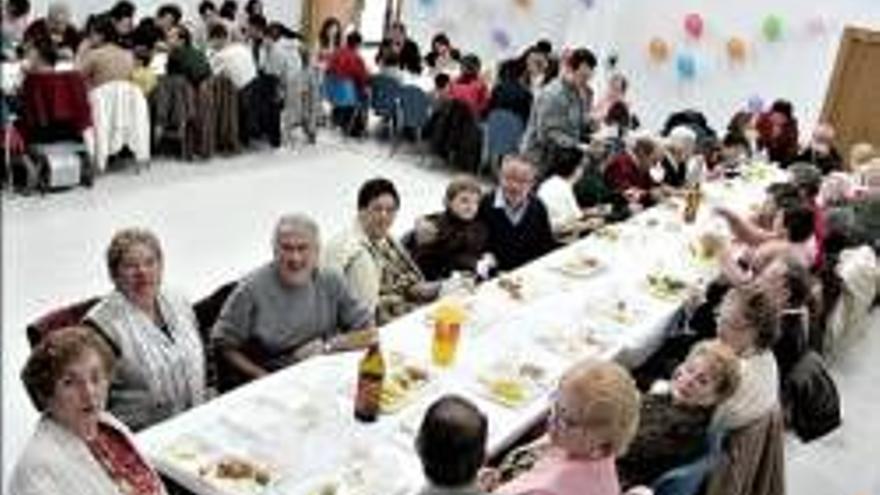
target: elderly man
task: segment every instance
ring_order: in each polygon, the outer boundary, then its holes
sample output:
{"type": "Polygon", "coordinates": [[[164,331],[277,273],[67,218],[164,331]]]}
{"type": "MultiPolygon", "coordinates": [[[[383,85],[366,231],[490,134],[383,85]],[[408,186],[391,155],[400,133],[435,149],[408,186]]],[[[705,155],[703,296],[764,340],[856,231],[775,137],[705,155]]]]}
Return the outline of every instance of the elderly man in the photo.
{"type": "Polygon", "coordinates": [[[587,121],[592,103],[592,89],[588,86],[597,62],[593,53],[584,47],[571,52],[565,60],[561,77],[548,85],[538,96],[532,109],[529,121],[522,142],[522,150],[542,171],[548,169],[552,144],[561,147],[578,147],[585,148],[584,138],[587,133],[587,121]]]}
{"type": "Polygon", "coordinates": [[[488,232],[487,249],[494,256],[498,269],[504,271],[511,270],[545,254],[556,246],[553,236],[547,210],[541,200],[532,194],[535,178],[535,171],[533,166],[525,157],[510,155],[503,161],[500,173],[500,186],[482,199],[477,218],[486,225],[488,232]]]}
{"type": "Polygon", "coordinates": [[[69,4],[62,2],[56,2],[49,5],[46,17],[33,21],[24,33],[24,42],[31,46],[38,46],[48,40],[58,53],[60,59],[72,60],[81,41],[81,36],[71,21],[71,14],[69,4]]]}
{"type": "Polygon", "coordinates": [[[238,374],[242,377],[220,376],[221,382],[234,383],[254,379],[316,354],[360,348],[374,341],[373,319],[367,306],[354,297],[346,282],[338,272],[319,269],[317,263],[320,244],[318,226],[303,214],[284,215],[278,222],[273,237],[274,259],[249,274],[240,282],[225,304],[212,331],[212,340],[233,375],[238,374]]]}

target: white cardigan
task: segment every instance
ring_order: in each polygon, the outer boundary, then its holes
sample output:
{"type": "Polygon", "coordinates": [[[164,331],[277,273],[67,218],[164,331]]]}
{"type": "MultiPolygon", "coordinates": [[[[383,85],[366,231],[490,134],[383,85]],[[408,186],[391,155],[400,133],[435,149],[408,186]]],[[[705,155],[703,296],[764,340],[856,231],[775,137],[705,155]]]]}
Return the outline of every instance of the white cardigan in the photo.
{"type": "Polygon", "coordinates": [[[327,243],[321,255],[323,265],[328,268],[336,270],[343,274],[356,297],[370,308],[372,314],[375,314],[379,301],[381,269],[367,247],[369,241],[359,222],[355,221],[354,225],[349,229],[338,234],[327,243]]]}
{"type": "MultiPolygon", "coordinates": [[[[124,495],[100,463],[81,439],[47,415],[42,416],[35,431],[13,471],[9,487],[9,495],[124,495]]],[[[136,447],[128,429],[109,414],[103,413],[99,421],[123,433],[132,445],[136,447]]],[[[149,468],[149,464],[144,458],[144,462],[149,468]]]]}

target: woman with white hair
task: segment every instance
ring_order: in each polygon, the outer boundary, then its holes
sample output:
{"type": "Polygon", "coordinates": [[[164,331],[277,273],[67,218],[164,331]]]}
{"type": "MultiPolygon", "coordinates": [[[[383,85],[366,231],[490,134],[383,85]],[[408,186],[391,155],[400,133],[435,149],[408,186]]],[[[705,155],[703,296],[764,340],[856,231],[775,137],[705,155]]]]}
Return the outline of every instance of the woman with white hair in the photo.
{"type": "Polygon", "coordinates": [[[48,41],[58,54],[59,59],[72,60],[82,39],[81,35],[73,25],[70,7],[66,2],[58,1],[49,5],[46,17],[38,19],[29,25],[24,34],[24,43],[30,46],[37,46],[41,43],[48,41]]]}
{"type": "Polygon", "coordinates": [[[670,133],[665,141],[664,154],[662,161],[663,176],[662,183],[673,188],[678,188],[698,182],[702,177],[704,165],[700,156],[696,154],[697,134],[691,129],[685,126],[676,126],[670,133]]]}

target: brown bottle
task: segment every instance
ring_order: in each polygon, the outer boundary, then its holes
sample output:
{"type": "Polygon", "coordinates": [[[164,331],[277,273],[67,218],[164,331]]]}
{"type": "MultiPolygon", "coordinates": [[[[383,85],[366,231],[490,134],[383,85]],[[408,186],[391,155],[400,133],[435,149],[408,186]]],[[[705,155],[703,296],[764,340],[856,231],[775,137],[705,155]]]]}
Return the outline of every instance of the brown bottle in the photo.
{"type": "Polygon", "coordinates": [[[380,403],[383,381],[385,373],[385,364],[378,343],[373,343],[359,363],[357,388],[355,400],[355,418],[361,421],[371,422],[377,419],[380,408],[380,403]]]}
{"type": "Polygon", "coordinates": [[[688,223],[693,223],[696,219],[701,199],[701,194],[699,184],[698,184],[687,189],[685,196],[684,222],[688,223]]]}

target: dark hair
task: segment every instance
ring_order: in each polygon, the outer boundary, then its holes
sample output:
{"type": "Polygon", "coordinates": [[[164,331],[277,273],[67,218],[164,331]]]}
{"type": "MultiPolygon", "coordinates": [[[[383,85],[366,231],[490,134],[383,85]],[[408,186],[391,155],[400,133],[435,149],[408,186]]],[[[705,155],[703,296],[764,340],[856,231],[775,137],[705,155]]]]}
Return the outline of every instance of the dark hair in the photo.
{"type": "Polygon", "coordinates": [[[249,27],[259,30],[261,32],[265,32],[268,26],[268,22],[265,16],[258,14],[250,14],[247,20],[249,27]]]}
{"type": "Polygon", "coordinates": [[[164,32],[155,22],[153,18],[148,17],[141,19],[136,28],[132,31],[131,38],[133,45],[147,48],[152,50],[156,43],[164,38],[164,32]]]}
{"type": "Polygon", "coordinates": [[[793,259],[786,259],[786,271],[785,273],[786,287],[788,294],[788,299],[786,302],[788,308],[797,308],[807,303],[810,293],[809,270],[801,263],[793,259]]]}
{"type": "Polygon", "coordinates": [[[594,69],[597,64],[596,58],[592,51],[586,48],[577,48],[570,53],[566,59],[565,63],[568,68],[573,71],[578,70],[582,65],[586,64],[590,69],[594,69]]]}
{"type": "Polygon", "coordinates": [[[604,120],[605,125],[617,125],[624,129],[628,129],[632,127],[632,116],[626,103],[622,101],[616,101],[609,107],[604,120]]]}
{"type": "Polygon", "coordinates": [[[358,31],[351,31],[346,37],[346,45],[350,48],[355,48],[361,45],[362,41],[362,37],[358,31]]]}
{"type": "Polygon", "coordinates": [[[550,158],[551,162],[549,171],[553,175],[557,175],[564,178],[568,178],[576,171],[583,161],[584,153],[578,148],[567,146],[552,145],[550,149],[550,158]]]}
{"type": "Polygon", "coordinates": [[[733,130],[728,130],[724,137],[721,144],[725,147],[729,147],[740,146],[745,148],[750,149],[751,144],[744,134],[740,132],[733,130]]]}
{"type": "Polygon", "coordinates": [[[744,127],[751,121],[753,117],[751,113],[747,111],[739,111],[733,115],[729,122],[727,126],[727,130],[731,133],[741,133],[744,131],[744,127]]]}
{"type": "Polygon", "coordinates": [[[213,1],[209,0],[202,0],[199,4],[198,8],[198,12],[200,16],[204,16],[210,11],[217,12],[217,6],[213,1]]]}
{"type": "Polygon", "coordinates": [[[777,209],[783,209],[787,207],[793,207],[802,203],[799,191],[796,186],[789,182],[778,182],[769,185],[766,190],[766,192],[771,198],[773,203],[777,209]]]}
{"type": "Polygon", "coordinates": [[[753,333],[755,347],[762,350],[771,348],[779,336],[779,308],[775,305],[770,297],[755,284],[733,288],[728,295],[740,298],[744,316],[753,333]]]}
{"type": "Polygon", "coordinates": [[[793,120],[793,106],[791,102],[787,100],[783,99],[777,99],[772,103],[771,108],[771,112],[779,113],[786,116],[789,120],[793,120]]]}
{"type": "Polygon", "coordinates": [[[278,21],[269,23],[267,29],[271,37],[274,39],[282,38],[287,39],[301,39],[302,37],[298,32],[291,29],[278,21]]]}
{"type": "Polygon", "coordinates": [[[92,32],[100,35],[103,39],[105,43],[118,43],[119,36],[114,26],[112,18],[107,15],[101,15],[94,18],[94,22],[91,26],[92,32]]]}
{"type": "Polygon", "coordinates": [[[238,3],[234,0],[224,0],[219,10],[219,16],[234,22],[238,9],[238,3]]]}
{"type": "Polygon", "coordinates": [[[218,22],[213,24],[209,26],[208,31],[208,39],[227,39],[229,35],[228,31],[226,27],[223,23],[218,22]]]}
{"type": "MultiPolygon", "coordinates": [[[[23,17],[29,13],[31,9],[31,5],[29,0],[8,0],[4,6],[9,15],[15,18],[23,17]]],[[[4,16],[5,18],[5,11],[4,16]]]]}
{"type": "Polygon", "coordinates": [[[449,84],[451,79],[449,75],[445,73],[440,73],[434,76],[434,85],[436,90],[442,90],[446,88],[449,84]]]}
{"type": "Polygon", "coordinates": [[[362,185],[358,193],[357,204],[359,210],[366,209],[372,201],[381,196],[387,194],[391,195],[394,199],[396,205],[400,206],[400,197],[393,183],[387,179],[379,177],[369,180],[362,185]]]}
{"type": "Polygon", "coordinates": [[[814,213],[808,206],[800,205],[791,206],[784,208],[782,213],[783,217],[783,223],[787,232],[787,237],[790,242],[797,243],[805,242],[814,234],[814,213]]]}
{"type": "Polygon", "coordinates": [[[97,353],[102,362],[105,379],[109,380],[115,363],[113,348],[94,330],[85,326],[73,326],[54,331],[45,336],[31,352],[21,373],[21,378],[28,394],[36,409],[41,412],[45,411],[54,394],[55,386],[67,367],[87,350],[91,350],[97,353]]]}
{"type": "Polygon", "coordinates": [[[172,28],[178,31],[178,36],[182,41],[184,45],[191,45],[192,41],[192,35],[188,28],[182,24],[178,24],[172,28]]]}
{"type": "Polygon", "coordinates": [[[440,44],[451,47],[451,43],[447,35],[441,32],[434,35],[431,42],[431,50],[433,51],[435,45],[440,44]]]}
{"type": "Polygon", "coordinates": [[[553,49],[552,43],[546,39],[541,39],[536,42],[534,46],[533,45],[534,50],[549,56],[552,53],[553,49]]]}
{"type": "Polygon", "coordinates": [[[479,75],[481,67],[481,62],[479,58],[476,54],[470,53],[462,57],[460,65],[461,67],[461,79],[466,82],[476,79],[479,75]]]}
{"type": "Polygon", "coordinates": [[[499,80],[506,81],[519,81],[523,76],[526,70],[526,68],[524,60],[520,58],[513,58],[502,62],[499,67],[497,76],[499,80]]]}
{"type": "Polygon", "coordinates": [[[261,0],[248,0],[245,5],[244,11],[247,16],[264,15],[260,12],[257,12],[258,5],[262,11],[262,4],[261,0]]]}
{"type": "Polygon", "coordinates": [[[179,23],[182,17],[182,10],[178,5],[174,4],[164,4],[158,8],[156,16],[158,17],[169,16],[173,18],[175,24],[179,23]]]}
{"type": "Polygon", "coordinates": [[[432,484],[443,487],[455,487],[468,484],[473,481],[484,462],[488,423],[486,416],[478,410],[476,406],[466,399],[455,395],[446,395],[433,403],[426,412],[416,439],[416,449],[421,460],[425,475],[432,484]]]}
{"type": "Polygon", "coordinates": [[[321,47],[328,47],[332,44],[337,47],[341,45],[342,29],[342,25],[338,18],[334,17],[327,17],[322,24],[319,34],[319,43],[321,47]],[[330,39],[329,30],[334,25],[339,26],[332,40],[330,39]]]}
{"type": "Polygon", "coordinates": [[[390,40],[386,39],[381,42],[377,56],[377,61],[380,66],[389,67],[395,67],[400,65],[400,59],[397,53],[392,49],[390,40]]]}
{"type": "Polygon", "coordinates": [[[110,17],[115,21],[117,21],[126,18],[134,17],[135,11],[136,10],[134,4],[128,0],[120,0],[113,6],[109,12],[110,17]]]}
{"type": "Polygon", "coordinates": [[[40,60],[47,65],[54,67],[58,61],[59,57],[58,51],[50,38],[41,36],[35,39],[33,43],[33,48],[36,52],[40,60]]]}

